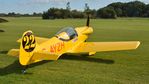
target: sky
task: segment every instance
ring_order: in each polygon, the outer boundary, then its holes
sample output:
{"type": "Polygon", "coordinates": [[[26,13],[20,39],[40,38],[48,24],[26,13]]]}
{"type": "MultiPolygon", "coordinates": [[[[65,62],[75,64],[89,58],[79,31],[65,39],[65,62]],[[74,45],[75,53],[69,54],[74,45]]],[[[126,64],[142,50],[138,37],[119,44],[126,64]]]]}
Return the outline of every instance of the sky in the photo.
{"type": "MultiPolygon", "coordinates": [[[[49,8],[53,7],[62,8],[66,8],[66,3],[69,2],[70,2],[70,5],[71,9],[83,10],[85,6],[85,2],[86,4],[87,2],[91,10],[92,9],[98,9],[104,7],[109,4],[115,2],[126,2],[135,1],[133,0],[0,0],[0,13],[5,13],[14,12],[23,14],[27,13],[32,14],[33,12],[42,13],[43,11],[47,11],[49,8]]],[[[139,0],[137,1],[141,1],[147,4],[149,4],[149,0],[139,0]]]]}

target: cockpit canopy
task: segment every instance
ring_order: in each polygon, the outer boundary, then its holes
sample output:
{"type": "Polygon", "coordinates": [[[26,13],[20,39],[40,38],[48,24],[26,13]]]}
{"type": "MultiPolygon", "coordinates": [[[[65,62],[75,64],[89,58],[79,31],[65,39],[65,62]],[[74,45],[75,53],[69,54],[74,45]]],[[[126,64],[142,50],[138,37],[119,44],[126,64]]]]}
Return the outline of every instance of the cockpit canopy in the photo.
{"type": "Polygon", "coordinates": [[[60,40],[67,41],[71,40],[76,37],[78,36],[78,35],[75,29],[71,27],[68,27],[64,28],[57,33],[56,32],[56,37],[60,39],[60,40]]]}

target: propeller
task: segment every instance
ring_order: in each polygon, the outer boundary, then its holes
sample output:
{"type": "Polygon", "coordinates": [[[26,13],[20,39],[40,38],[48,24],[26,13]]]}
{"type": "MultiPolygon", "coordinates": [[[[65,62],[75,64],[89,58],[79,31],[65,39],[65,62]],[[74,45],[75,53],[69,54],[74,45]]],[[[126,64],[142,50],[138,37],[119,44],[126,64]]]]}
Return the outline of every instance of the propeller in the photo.
{"type": "Polygon", "coordinates": [[[88,14],[86,26],[89,27],[90,21],[90,16],[88,14]]]}

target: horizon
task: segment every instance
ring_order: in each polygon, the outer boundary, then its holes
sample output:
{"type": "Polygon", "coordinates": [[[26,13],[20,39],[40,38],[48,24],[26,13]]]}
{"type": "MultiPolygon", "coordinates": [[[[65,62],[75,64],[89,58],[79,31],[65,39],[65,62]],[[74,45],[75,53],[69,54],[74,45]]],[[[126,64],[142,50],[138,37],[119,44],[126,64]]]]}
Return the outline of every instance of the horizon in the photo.
{"type": "Polygon", "coordinates": [[[116,2],[122,2],[124,3],[134,1],[140,1],[146,4],[149,4],[149,0],[16,0],[8,1],[0,0],[0,13],[6,13],[13,12],[23,14],[31,14],[35,12],[38,13],[43,13],[43,11],[47,11],[48,9],[53,7],[60,8],[66,8],[66,3],[69,2],[70,2],[71,11],[72,10],[76,9],[82,11],[83,11],[85,6],[85,3],[87,3],[91,10],[92,9],[96,9],[96,10],[103,7],[107,6],[109,4],[116,2]]]}

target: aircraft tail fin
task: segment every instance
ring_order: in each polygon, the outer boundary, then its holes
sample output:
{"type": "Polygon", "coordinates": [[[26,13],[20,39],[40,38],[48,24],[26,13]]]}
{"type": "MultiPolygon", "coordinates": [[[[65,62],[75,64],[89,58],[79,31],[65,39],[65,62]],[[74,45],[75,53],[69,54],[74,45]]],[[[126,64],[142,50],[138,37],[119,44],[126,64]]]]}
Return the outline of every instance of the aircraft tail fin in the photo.
{"type": "Polygon", "coordinates": [[[24,32],[22,36],[22,38],[20,44],[19,59],[20,64],[22,65],[26,65],[30,64],[31,59],[33,55],[33,54],[37,48],[37,44],[35,38],[35,36],[34,36],[32,31],[29,30],[29,31],[24,32]]]}

